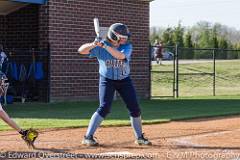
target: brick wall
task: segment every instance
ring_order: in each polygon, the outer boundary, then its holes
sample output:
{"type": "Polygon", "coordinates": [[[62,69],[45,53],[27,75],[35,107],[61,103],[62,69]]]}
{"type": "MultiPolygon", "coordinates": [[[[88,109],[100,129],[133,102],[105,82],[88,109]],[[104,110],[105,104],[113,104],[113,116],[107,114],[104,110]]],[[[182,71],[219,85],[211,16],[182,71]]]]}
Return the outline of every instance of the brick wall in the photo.
{"type": "Polygon", "coordinates": [[[81,44],[92,41],[95,36],[93,24],[93,18],[98,17],[100,21],[100,25],[104,27],[109,27],[112,23],[119,22],[127,24],[132,34],[132,40],[134,47],[131,66],[132,78],[135,84],[137,91],[139,97],[149,97],[150,86],[149,77],[148,45],[149,27],[149,2],[144,2],[133,0],[124,0],[120,1],[110,0],[95,0],[91,1],[79,0],[49,0],[48,5],[29,5],[11,14],[6,17],[0,16],[0,43],[4,43],[4,46],[8,48],[37,48],[41,50],[45,50],[49,47],[51,51],[51,55],[49,58],[51,65],[47,66],[48,61],[43,62],[47,65],[46,69],[49,73],[50,80],[46,79],[44,83],[45,88],[40,89],[41,94],[46,96],[48,94],[47,89],[48,84],[50,84],[50,93],[51,101],[89,99],[91,98],[98,99],[98,62],[94,59],[88,59],[86,56],[78,55],[77,50],[81,44]]]}
{"type": "Polygon", "coordinates": [[[94,0],[90,1],[80,0],[49,0],[47,11],[49,16],[48,27],[48,38],[51,50],[50,82],[51,84],[51,101],[64,100],[77,100],[87,98],[93,98],[97,99],[98,95],[98,65],[96,59],[89,59],[85,56],[78,55],[77,50],[81,44],[93,41],[95,36],[93,24],[93,19],[95,16],[99,18],[101,26],[108,27],[113,23],[120,22],[127,24],[133,36],[131,37],[134,47],[131,66],[132,68],[132,79],[135,84],[137,91],[139,97],[149,97],[150,86],[149,79],[149,66],[148,49],[149,45],[148,41],[149,31],[149,2],[145,2],[133,0],[123,0],[119,1],[113,0],[94,0]]]}

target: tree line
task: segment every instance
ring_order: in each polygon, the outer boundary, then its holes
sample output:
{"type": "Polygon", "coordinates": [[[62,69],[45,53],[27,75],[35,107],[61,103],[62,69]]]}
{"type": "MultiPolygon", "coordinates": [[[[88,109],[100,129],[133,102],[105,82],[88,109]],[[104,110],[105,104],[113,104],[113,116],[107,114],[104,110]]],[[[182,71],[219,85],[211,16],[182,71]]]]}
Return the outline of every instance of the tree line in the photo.
{"type": "Polygon", "coordinates": [[[206,21],[202,21],[191,27],[183,27],[180,22],[176,27],[170,27],[166,28],[160,27],[152,27],[150,30],[150,41],[151,45],[155,45],[155,41],[157,40],[162,42],[163,46],[175,46],[176,44],[181,48],[191,48],[187,50],[186,49],[182,55],[181,53],[181,58],[189,59],[196,58],[209,58],[209,55],[206,50],[196,52],[194,49],[199,48],[203,49],[210,48],[216,49],[217,54],[217,58],[224,59],[233,59],[240,58],[240,51],[235,51],[227,52],[223,50],[225,49],[236,50],[240,50],[240,31],[218,23],[213,24],[206,21]]]}

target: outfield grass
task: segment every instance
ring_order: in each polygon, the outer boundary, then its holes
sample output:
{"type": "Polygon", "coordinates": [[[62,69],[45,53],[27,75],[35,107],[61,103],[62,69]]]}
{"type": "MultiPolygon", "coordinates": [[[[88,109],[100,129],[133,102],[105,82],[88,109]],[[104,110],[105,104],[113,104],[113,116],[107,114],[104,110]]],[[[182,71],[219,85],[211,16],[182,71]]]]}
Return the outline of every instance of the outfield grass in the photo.
{"type": "MultiPolygon", "coordinates": [[[[205,96],[208,95],[212,95],[212,78],[209,76],[180,76],[180,99],[157,99],[145,101],[141,101],[143,123],[153,123],[168,122],[174,120],[179,120],[195,118],[240,114],[240,64],[240,60],[235,60],[233,61],[217,62],[216,65],[217,74],[216,81],[216,89],[217,95],[230,95],[228,96],[205,96]]],[[[11,117],[21,126],[25,128],[33,127],[34,128],[50,128],[73,127],[86,127],[92,114],[96,109],[98,105],[98,102],[67,102],[63,103],[38,104],[40,103],[27,104],[29,103],[8,105],[5,108],[11,117]]],[[[173,77],[172,73],[168,73],[160,74],[156,72],[152,74],[152,96],[161,95],[165,96],[168,95],[172,96],[172,83],[173,77]]],[[[103,123],[104,126],[112,126],[129,125],[129,119],[128,112],[121,101],[115,101],[112,108],[112,112],[103,123]]],[[[203,72],[208,72],[212,71],[212,63],[197,63],[193,64],[184,64],[180,65],[180,73],[203,72]]],[[[155,65],[151,67],[153,71],[172,71],[172,65],[155,65]]],[[[4,122],[0,120],[0,130],[6,130],[10,129],[4,122]]]]}
{"type": "MultiPolygon", "coordinates": [[[[215,97],[215,99],[212,97],[195,97],[191,99],[190,98],[170,99],[161,99],[141,101],[140,103],[142,108],[142,115],[144,123],[150,123],[168,122],[174,120],[179,120],[195,118],[206,117],[229,115],[233,115],[240,114],[240,96],[228,97],[215,97]]],[[[73,127],[86,127],[92,114],[97,108],[98,102],[67,102],[65,103],[35,104],[19,104],[7,105],[5,108],[9,114],[18,124],[24,128],[27,128],[31,127],[36,128],[50,128],[73,127]]],[[[112,126],[129,125],[129,121],[128,112],[124,105],[121,101],[115,101],[113,104],[112,111],[103,124],[105,126],[114,125],[112,126]]],[[[0,121],[0,130],[5,130],[10,129],[3,121],[0,121]]]]}
{"type": "MultiPolygon", "coordinates": [[[[201,75],[203,74],[195,75],[191,75],[190,73],[213,73],[213,62],[206,62],[204,63],[180,64],[179,67],[179,96],[208,96],[213,95],[213,75],[201,75]],[[181,75],[184,73],[188,73],[190,75],[181,75]]],[[[240,60],[236,60],[220,61],[216,60],[216,95],[240,95],[240,60]]],[[[163,65],[152,65],[152,83],[151,88],[152,92],[152,96],[173,96],[173,73],[160,73],[155,71],[173,71],[173,64],[165,64],[163,65]]]]}

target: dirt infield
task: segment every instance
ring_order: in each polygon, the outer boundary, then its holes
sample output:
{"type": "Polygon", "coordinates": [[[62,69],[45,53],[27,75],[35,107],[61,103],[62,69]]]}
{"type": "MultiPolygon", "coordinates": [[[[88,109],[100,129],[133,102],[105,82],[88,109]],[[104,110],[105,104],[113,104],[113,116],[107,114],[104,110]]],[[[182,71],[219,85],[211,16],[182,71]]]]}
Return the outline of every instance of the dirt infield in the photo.
{"type": "Polygon", "coordinates": [[[65,129],[55,129],[41,130],[39,138],[36,143],[36,150],[29,150],[19,136],[13,131],[8,131],[0,132],[0,152],[0,159],[11,158],[20,159],[19,157],[23,156],[23,152],[29,152],[24,154],[24,159],[105,159],[159,159],[163,160],[165,159],[174,160],[178,159],[197,160],[203,159],[230,160],[240,160],[240,116],[235,116],[233,117],[222,117],[214,119],[200,119],[185,121],[181,121],[151,125],[144,125],[143,129],[147,137],[152,140],[154,146],[137,146],[133,143],[134,141],[133,133],[131,127],[113,127],[99,128],[96,134],[97,139],[101,145],[97,147],[90,147],[82,146],[81,143],[82,138],[87,128],[65,129]]]}

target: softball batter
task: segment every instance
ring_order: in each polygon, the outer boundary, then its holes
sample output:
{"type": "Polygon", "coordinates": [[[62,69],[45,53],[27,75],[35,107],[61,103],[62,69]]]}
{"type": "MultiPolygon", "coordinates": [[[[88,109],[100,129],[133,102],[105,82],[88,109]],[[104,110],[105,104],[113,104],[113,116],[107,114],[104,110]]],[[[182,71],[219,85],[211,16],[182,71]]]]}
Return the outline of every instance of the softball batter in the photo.
{"type": "Polygon", "coordinates": [[[107,39],[102,41],[98,39],[91,43],[87,43],[82,45],[77,51],[81,54],[86,54],[90,57],[96,57],[99,63],[99,72],[100,76],[99,81],[99,107],[96,112],[92,115],[87,131],[81,144],[93,146],[98,145],[96,141],[93,136],[95,132],[101,123],[110,111],[115,91],[117,91],[122,98],[125,103],[130,115],[131,124],[133,128],[136,139],[135,143],[141,145],[151,145],[151,142],[145,138],[142,132],[141,111],[139,105],[137,101],[135,89],[132,83],[130,76],[130,63],[132,51],[132,45],[129,40],[130,34],[127,26],[121,23],[116,23],[111,25],[108,31],[107,35],[107,39]]]}

